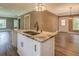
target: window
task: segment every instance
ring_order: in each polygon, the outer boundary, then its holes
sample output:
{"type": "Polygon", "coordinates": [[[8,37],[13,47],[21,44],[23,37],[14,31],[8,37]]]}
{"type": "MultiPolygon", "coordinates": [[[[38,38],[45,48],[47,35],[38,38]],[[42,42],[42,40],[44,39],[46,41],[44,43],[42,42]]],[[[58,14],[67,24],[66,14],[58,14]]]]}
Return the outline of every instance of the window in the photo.
{"type": "Polygon", "coordinates": [[[18,28],[18,24],[19,26],[18,21],[17,19],[14,19],[14,28],[18,28]]]}
{"type": "Polygon", "coordinates": [[[61,26],[65,26],[65,19],[64,19],[62,20],[61,21],[61,26]]]}
{"type": "Polygon", "coordinates": [[[0,28],[6,28],[6,19],[0,19],[0,28]]]}
{"type": "Polygon", "coordinates": [[[73,20],[73,30],[79,30],[79,17],[74,17],[73,20]]]}

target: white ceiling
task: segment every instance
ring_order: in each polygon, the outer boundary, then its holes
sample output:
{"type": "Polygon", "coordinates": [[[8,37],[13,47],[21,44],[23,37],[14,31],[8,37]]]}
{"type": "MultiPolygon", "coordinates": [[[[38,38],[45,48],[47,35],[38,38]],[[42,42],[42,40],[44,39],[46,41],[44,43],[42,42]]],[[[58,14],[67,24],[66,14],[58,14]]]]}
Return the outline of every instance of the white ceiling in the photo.
{"type": "MultiPolygon", "coordinates": [[[[0,3],[0,16],[3,17],[16,17],[26,13],[34,10],[35,4],[33,3],[34,4],[30,3],[32,4],[28,3],[0,3]]],[[[71,9],[73,15],[74,14],[79,14],[79,4],[77,3],[73,4],[75,3],[69,3],[71,4],[67,3],[53,3],[49,4],[46,4],[46,9],[55,14],[59,16],[68,15],[70,14],[70,9],[68,8],[72,7],[72,11],[71,9]]]]}
{"type": "Polygon", "coordinates": [[[29,4],[19,3],[0,3],[0,16],[3,17],[16,17],[26,13],[32,11],[33,10],[32,7],[33,9],[33,4],[29,4]]]}
{"type": "Polygon", "coordinates": [[[79,14],[79,3],[69,3],[71,4],[67,3],[60,3],[58,4],[49,4],[47,5],[47,9],[51,11],[53,13],[59,16],[68,15],[70,15],[70,7],[72,7],[71,11],[73,15],[74,14],[79,14]]]}

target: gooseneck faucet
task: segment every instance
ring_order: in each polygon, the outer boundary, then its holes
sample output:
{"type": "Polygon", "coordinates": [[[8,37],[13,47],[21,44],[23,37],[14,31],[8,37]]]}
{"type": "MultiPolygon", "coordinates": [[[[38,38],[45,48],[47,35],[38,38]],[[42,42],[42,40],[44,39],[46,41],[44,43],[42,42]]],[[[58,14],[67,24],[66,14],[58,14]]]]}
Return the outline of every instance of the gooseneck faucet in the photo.
{"type": "Polygon", "coordinates": [[[37,21],[34,25],[34,29],[35,27],[37,32],[39,30],[39,26],[37,21]]]}

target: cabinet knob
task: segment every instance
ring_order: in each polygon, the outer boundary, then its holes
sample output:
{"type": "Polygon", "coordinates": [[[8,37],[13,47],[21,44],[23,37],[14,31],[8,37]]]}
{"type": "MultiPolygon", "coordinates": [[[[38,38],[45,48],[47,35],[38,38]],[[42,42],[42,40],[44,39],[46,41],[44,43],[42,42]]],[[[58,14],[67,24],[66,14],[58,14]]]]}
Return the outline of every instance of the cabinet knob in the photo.
{"type": "Polygon", "coordinates": [[[37,51],[36,47],[38,46],[36,45],[34,45],[34,51],[36,52],[37,51]]]}
{"type": "Polygon", "coordinates": [[[21,42],[21,47],[23,47],[23,42],[21,42]]]}

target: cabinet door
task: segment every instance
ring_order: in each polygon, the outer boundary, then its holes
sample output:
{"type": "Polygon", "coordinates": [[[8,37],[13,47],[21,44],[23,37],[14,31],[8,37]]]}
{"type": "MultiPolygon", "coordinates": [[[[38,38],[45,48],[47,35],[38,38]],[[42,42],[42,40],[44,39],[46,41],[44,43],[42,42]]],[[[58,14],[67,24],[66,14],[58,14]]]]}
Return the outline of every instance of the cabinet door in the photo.
{"type": "Polygon", "coordinates": [[[40,56],[40,53],[41,43],[37,41],[33,40],[33,51],[32,49],[33,53],[33,56],[40,56]]]}
{"type": "Polygon", "coordinates": [[[33,54],[33,50],[32,52],[33,48],[33,40],[32,39],[25,36],[24,38],[26,38],[22,41],[24,42],[23,51],[23,55],[26,56],[32,56],[33,54]]]}
{"type": "Polygon", "coordinates": [[[17,35],[17,50],[18,54],[22,56],[23,55],[23,51],[22,53],[23,49],[23,39],[21,34],[19,32],[17,35]]]}
{"type": "Polygon", "coordinates": [[[40,43],[39,42],[32,39],[28,37],[24,36],[25,39],[23,41],[24,46],[23,47],[23,55],[26,56],[39,56],[40,54],[40,43]]]}
{"type": "Polygon", "coordinates": [[[28,37],[21,34],[18,34],[17,46],[18,48],[18,53],[23,56],[36,56],[40,55],[40,43],[39,42],[32,39],[28,37]]]}

